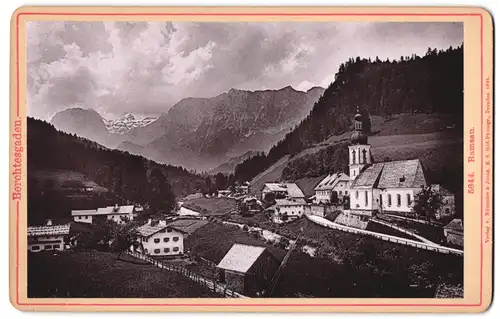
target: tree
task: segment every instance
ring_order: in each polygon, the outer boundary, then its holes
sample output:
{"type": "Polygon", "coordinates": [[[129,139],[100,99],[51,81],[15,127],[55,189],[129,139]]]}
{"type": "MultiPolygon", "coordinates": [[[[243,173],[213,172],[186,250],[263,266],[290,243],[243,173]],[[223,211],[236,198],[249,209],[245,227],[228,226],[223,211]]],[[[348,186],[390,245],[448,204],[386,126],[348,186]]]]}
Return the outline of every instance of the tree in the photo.
{"type": "Polygon", "coordinates": [[[273,205],[275,202],[276,197],[274,193],[272,192],[270,192],[265,194],[263,199],[265,203],[269,205],[273,205]]]}
{"type": "Polygon", "coordinates": [[[137,240],[139,236],[137,230],[137,224],[132,222],[127,222],[123,224],[117,224],[113,227],[112,236],[112,250],[118,253],[118,260],[122,253],[127,251],[131,246],[137,246],[137,240]]]}
{"type": "Polygon", "coordinates": [[[337,204],[339,201],[338,193],[336,191],[332,191],[330,198],[330,203],[335,204],[337,204]]]}
{"type": "Polygon", "coordinates": [[[413,207],[413,211],[417,217],[421,216],[425,218],[429,221],[436,218],[436,214],[443,204],[442,198],[439,193],[433,190],[431,186],[422,186],[421,190],[416,194],[413,207]]]}
{"type": "Polygon", "coordinates": [[[149,190],[149,196],[148,200],[150,209],[153,214],[159,213],[159,212],[163,211],[168,214],[175,206],[175,196],[172,191],[171,187],[162,171],[158,168],[154,168],[150,175],[149,190]]]}
{"type": "Polygon", "coordinates": [[[227,181],[226,177],[222,172],[221,174],[220,172],[215,175],[215,187],[217,190],[221,190],[226,188],[226,185],[227,181]]]}

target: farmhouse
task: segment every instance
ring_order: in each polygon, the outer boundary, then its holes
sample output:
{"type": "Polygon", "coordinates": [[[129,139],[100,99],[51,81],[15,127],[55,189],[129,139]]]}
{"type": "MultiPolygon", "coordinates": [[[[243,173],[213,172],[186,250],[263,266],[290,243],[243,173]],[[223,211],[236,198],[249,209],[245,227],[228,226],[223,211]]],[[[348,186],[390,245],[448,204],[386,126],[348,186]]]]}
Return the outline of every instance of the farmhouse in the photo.
{"type": "Polygon", "coordinates": [[[334,192],[339,200],[342,200],[344,196],[349,196],[350,178],[345,173],[339,172],[341,173],[330,174],[323,179],[315,188],[315,198],[314,203],[330,203],[334,192]]]}
{"type": "Polygon", "coordinates": [[[68,239],[70,228],[70,224],[60,225],[52,225],[52,222],[49,220],[45,226],[36,226],[28,227],[27,231],[28,239],[28,251],[32,252],[49,251],[61,251],[65,249],[65,244],[68,239]]]}
{"type": "Polygon", "coordinates": [[[276,199],[276,204],[267,209],[270,214],[271,220],[274,222],[279,223],[287,221],[291,221],[301,217],[304,213],[306,205],[305,199],[298,199],[294,200],[288,199],[276,199]]]}
{"type": "Polygon", "coordinates": [[[444,235],[448,243],[462,247],[463,247],[463,221],[460,219],[454,219],[448,224],[444,227],[444,235]]]}
{"type": "MultiPolygon", "coordinates": [[[[386,212],[405,215],[412,215],[413,202],[416,194],[420,191],[422,186],[428,186],[429,184],[426,177],[421,163],[419,159],[373,163],[373,159],[371,154],[367,136],[363,131],[361,116],[358,111],[354,118],[354,122],[355,130],[351,137],[351,144],[349,147],[349,167],[351,184],[350,193],[350,213],[358,215],[370,216],[375,212],[386,212]]],[[[453,195],[448,192],[448,200],[454,202],[453,195]]],[[[432,187],[439,188],[438,184],[432,187]]]]}
{"type": "Polygon", "coordinates": [[[261,295],[267,288],[279,266],[279,261],[264,247],[254,246],[235,243],[219,263],[217,267],[219,281],[226,284],[228,288],[234,290],[247,296],[254,296],[261,295]]]}
{"type": "Polygon", "coordinates": [[[455,200],[454,196],[451,192],[439,185],[432,185],[432,189],[437,192],[440,196],[443,204],[438,212],[437,211],[436,217],[438,220],[453,217],[455,213],[455,200]]]}
{"type": "Polygon", "coordinates": [[[261,190],[261,199],[264,200],[267,194],[273,194],[274,198],[279,198],[284,199],[282,198],[293,199],[304,199],[305,196],[300,188],[294,183],[265,183],[261,190]]]}
{"type": "Polygon", "coordinates": [[[206,221],[191,219],[180,219],[167,224],[167,222],[163,220],[158,221],[158,223],[154,225],[150,219],[147,224],[146,224],[138,228],[137,230],[140,236],[139,239],[144,254],[154,256],[165,256],[182,255],[184,252],[184,239],[191,234],[197,229],[207,224],[206,221]]]}
{"type": "Polygon", "coordinates": [[[133,220],[135,216],[135,209],[134,205],[122,206],[114,205],[116,206],[108,206],[103,208],[99,208],[95,210],[72,210],[71,213],[74,221],[77,222],[92,224],[97,217],[106,218],[107,220],[111,220],[117,223],[121,224],[126,222],[126,220],[133,220]]]}

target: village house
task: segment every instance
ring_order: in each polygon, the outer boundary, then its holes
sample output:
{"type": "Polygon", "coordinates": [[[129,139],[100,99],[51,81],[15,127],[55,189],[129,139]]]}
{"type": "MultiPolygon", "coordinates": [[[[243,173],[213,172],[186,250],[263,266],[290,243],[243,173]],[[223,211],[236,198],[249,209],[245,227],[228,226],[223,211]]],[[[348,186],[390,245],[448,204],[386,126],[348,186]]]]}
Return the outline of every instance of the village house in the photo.
{"type": "Polygon", "coordinates": [[[455,214],[455,198],[453,194],[451,192],[439,185],[432,185],[432,190],[438,193],[440,196],[443,204],[442,205],[436,214],[436,219],[440,220],[453,217],[455,214]]]}
{"type": "Polygon", "coordinates": [[[69,224],[61,225],[52,225],[52,221],[50,219],[45,226],[31,226],[27,228],[28,242],[28,251],[32,252],[51,251],[60,251],[64,250],[67,243],[69,239],[70,226],[69,224]]]}
{"type": "MultiPolygon", "coordinates": [[[[361,116],[359,112],[355,115],[354,122],[355,130],[351,137],[351,144],[349,147],[349,165],[351,185],[350,192],[350,209],[347,213],[363,216],[372,216],[373,212],[389,213],[409,216],[413,216],[413,204],[415,197],[420,191],[422,186],[429,186],[421,163],[418,159],[372,163],[373,160],[368,142],[367,135],[363,132],[361,116]]],[[[450,193],[449,197],[454,197],[450,193]]]]}
{"type": "Polygon", "coordinates": [[[127,221],[132,221],[135,216],[135,209],[134,205],[120,206],[116,205],[114,206],[109,206],[92,210],[72,210],[71,214],[75,222],[85,223],[92,224],[95,222],[95,219],[101,217],[115,222],[121,224],[127,221]]]}
{"type": "Polygon", "coordinates": [[[137,231],[140,235],[139,239],[139,243],[142,247],[141,249],[144,254],[152,256],[171,256],[184,254],[184,240],[197,229],[207,224],[207,221],[192,219],[181,219],[168,223],[164,220],[160,220],[155,224],[150,220],[144,225],[138,228],[137,231]]]}
{"type": "Polygon", "coordinates": [[[444,227],[444,235],[448,243],[451,244],[458,246],[463,247],[463,221],[460,219],[454,219],[448,224],[444,227]]]}
{"type": "Polygon", "coordinates": [[[218,277],[219,281],[226,284],[227,288],[251,297],[260,295],[267,290],[279,266],[280,262],[264,247],[255,246],[235,243],[219,263],[217,266],[218,272],[218,277]]]}
{"type": "Polygon", "coordinates": [[[261,190],[261,200],[265,200],[267,194],[273,194],[275,199],[305,199],[305,196],[301,189],[294,183],[265,183],[261,190]]]}
{"type": "Polygon", "coordinates": [[[306,203],[304,199],[297,199],[293,200],[289,199],[275,199],[276,203],[269,208],[268,207],[268,212],[269,216],[273,222],[278,223],[295,220],[295,219],[300,218],[304,214],[305,210],[306,203]]]}
{"type": "Polygon", "coordinates": [[[314,203],[330,203],[333,192],[337,197],[340,202],[344,197],[349,196],[350,183],[350,179],[348,175],[341,172],[339,173],[330,174],[323,179],[315,188],[314,203]]]}

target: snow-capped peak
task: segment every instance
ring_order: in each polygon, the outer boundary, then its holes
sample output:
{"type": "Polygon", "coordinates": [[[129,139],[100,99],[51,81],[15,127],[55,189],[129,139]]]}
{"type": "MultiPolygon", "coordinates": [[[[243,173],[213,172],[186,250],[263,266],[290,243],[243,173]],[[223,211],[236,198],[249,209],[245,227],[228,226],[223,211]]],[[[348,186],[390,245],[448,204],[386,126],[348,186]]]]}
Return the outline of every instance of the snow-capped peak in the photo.
{"type": "Polygon", "coordinates": [[[157,118],[148,117],[140,119],[136,119],[136,118],[132,113],[127,113],[122,117],[116,120],[104,120],[105,125],[108,131],[111,133],[122,135],[125,134],[134,128],[143,127],[155,121],[157,118]]]}

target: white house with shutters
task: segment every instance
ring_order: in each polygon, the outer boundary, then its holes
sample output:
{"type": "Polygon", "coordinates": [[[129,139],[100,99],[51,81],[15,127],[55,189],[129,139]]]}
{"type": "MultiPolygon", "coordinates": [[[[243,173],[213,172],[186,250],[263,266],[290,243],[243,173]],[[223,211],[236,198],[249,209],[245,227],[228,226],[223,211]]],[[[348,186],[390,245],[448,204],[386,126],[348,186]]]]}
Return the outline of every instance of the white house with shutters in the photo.
{"type": "Polygon", "coordinates": [[[345,196],[349,196],[349,192],[351,181],[348,175],[342,172],[330,174],[323,179],[315,188],[314,203],[330,203],[333,193],[335,192],[339,200],[342,200],[345,196]]]}
{"type": "Polygon", "coordinates": [[[115,222],[121,224],[127,221],[132,221],[135,216],[135,205],[128,205],[122,206],[116,205],[114,206],[109,206],[100,208],[93,210],[72,210],[71,214],[75,222],[85,223],[92,224],[95,220],[97,218],[101,217],[115,222]]]}
{"type": "Polygon", "coordinates": [[[152,256],[171,256],[184,254],[184,240],[197,229],[207,224],[207,221],[194,219],[181,219],[171,222],[161,220],[155,223],[150,220],[144,225],[138,228],[139,240],[144,254],[152,256]]]}
{"type": "Polygon", "coordinates": [[[27,228],[28,242],[28,251],[32,252],[51,251],[61,251],[65,249],[67,244],[69,240],[70,224],[60,225],[52,225],[52,221],[49,220],[46,225],[42,226],[31,226],[27,228]]]}

